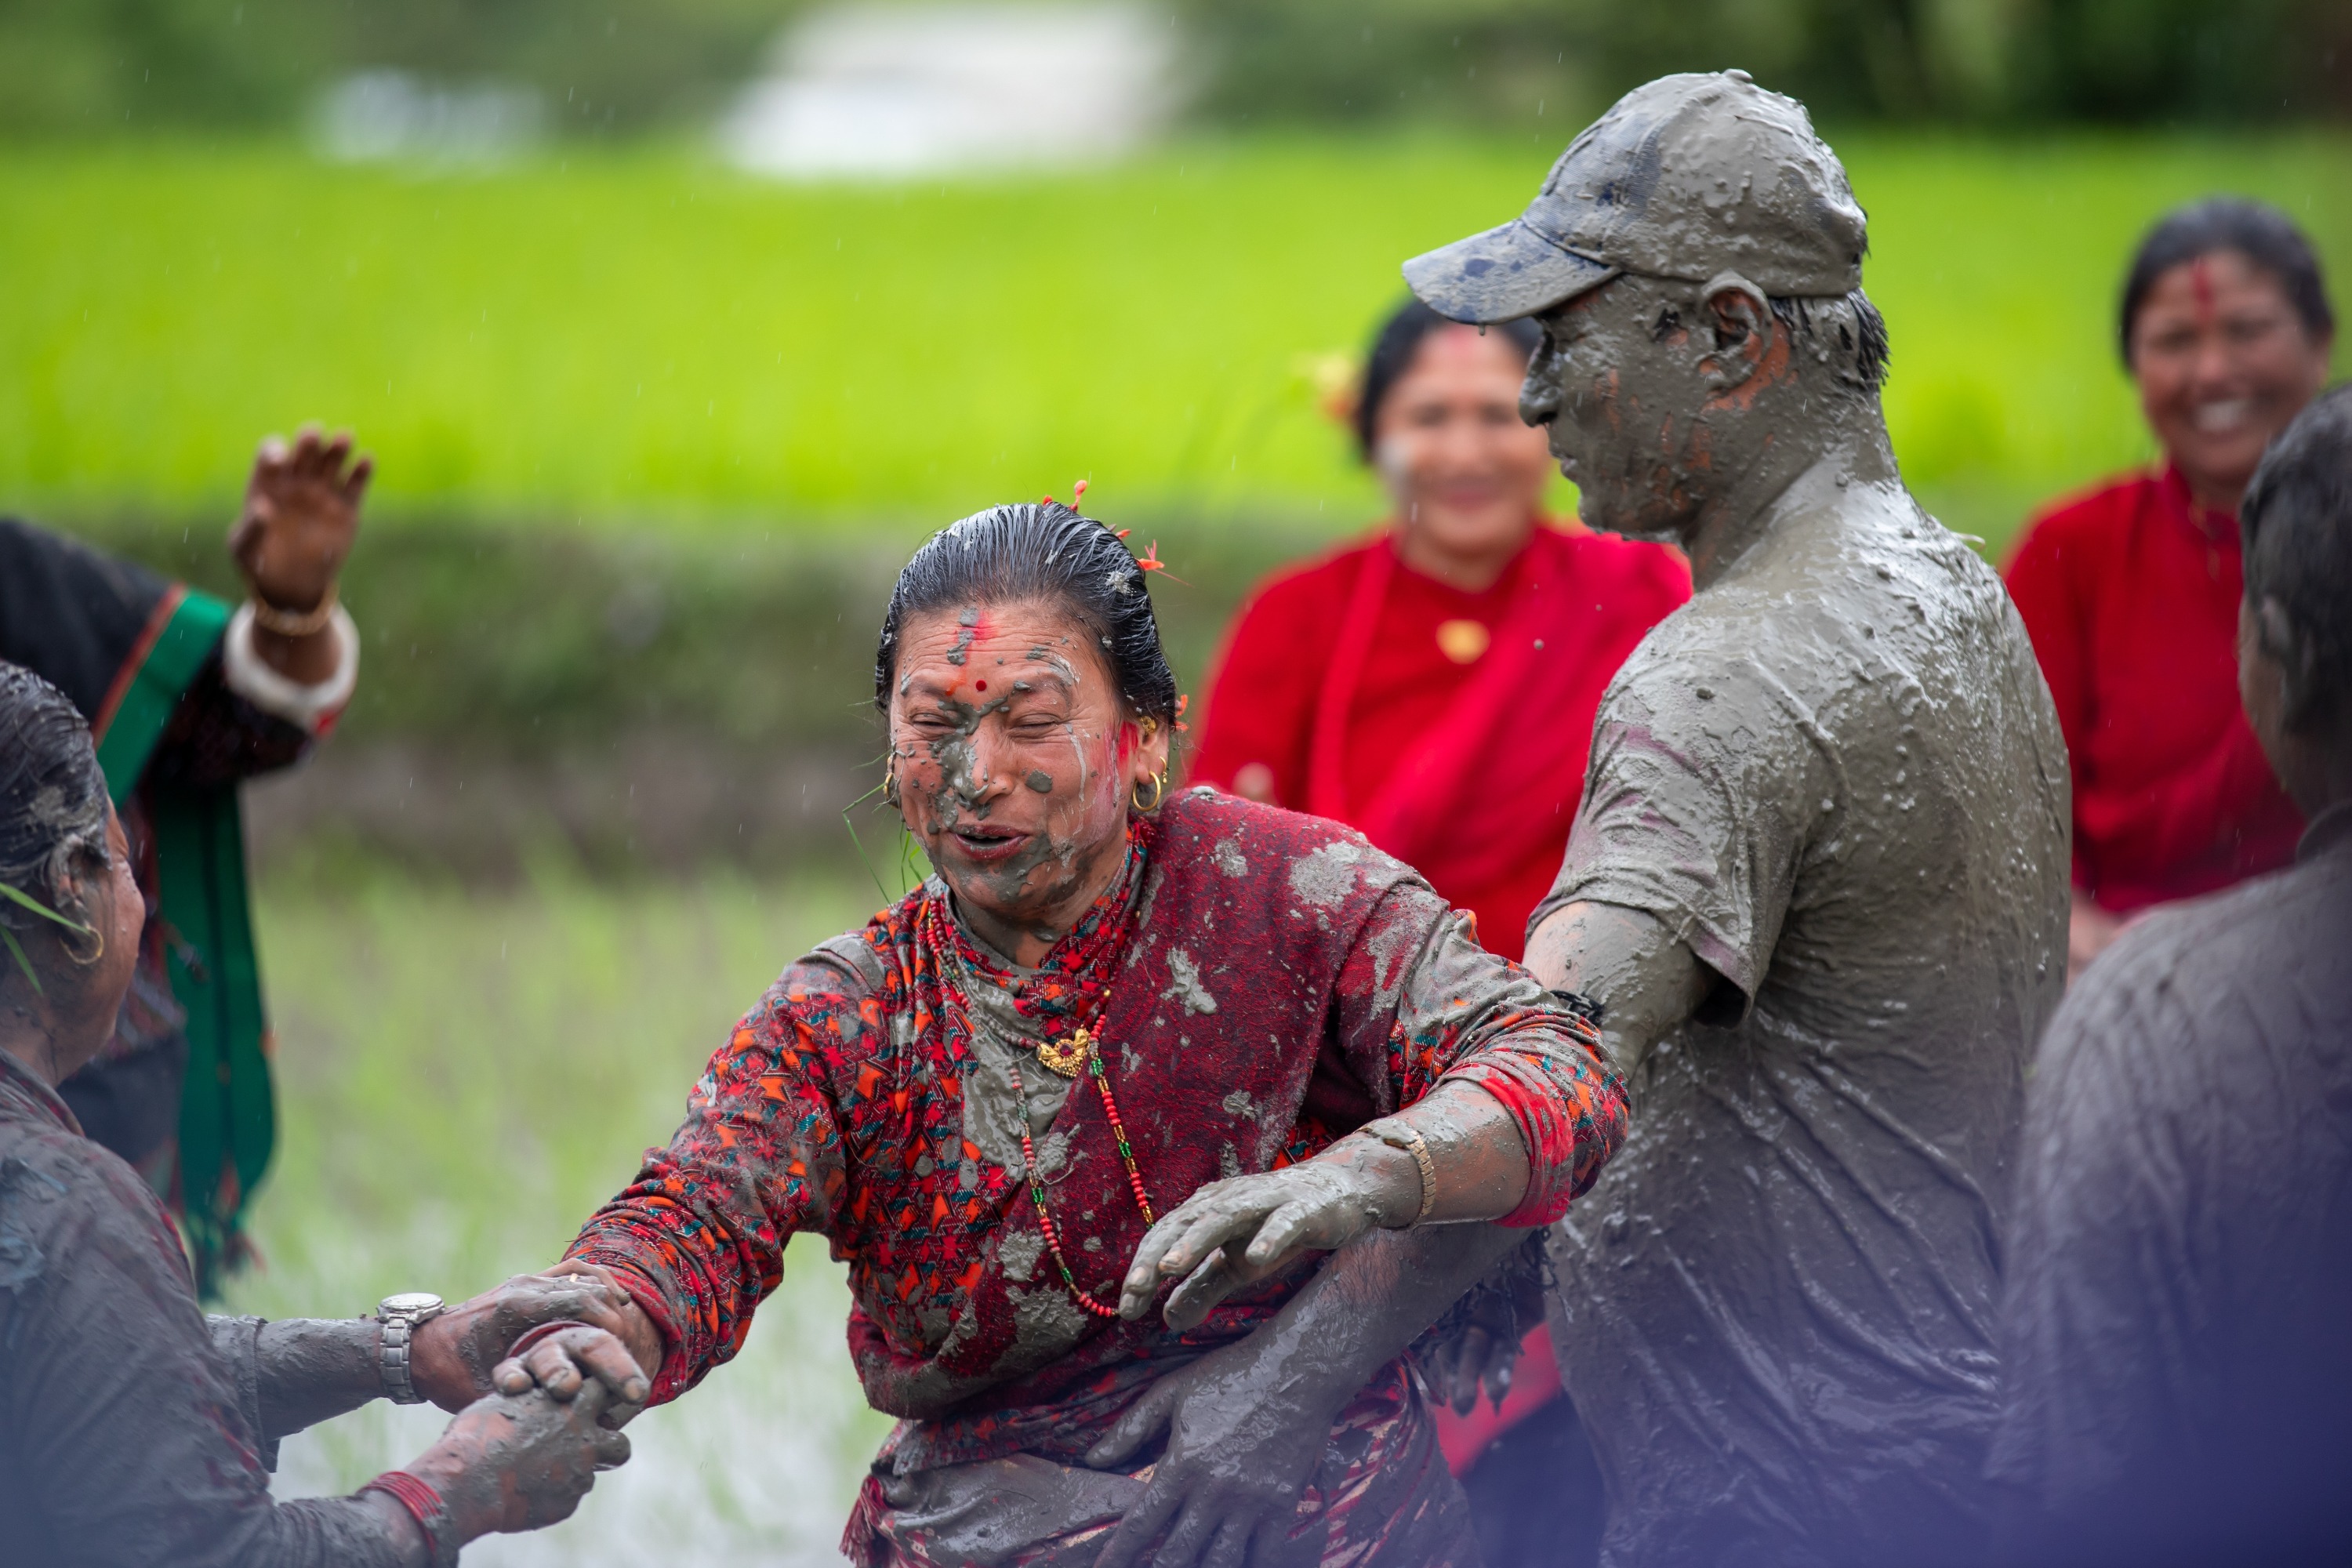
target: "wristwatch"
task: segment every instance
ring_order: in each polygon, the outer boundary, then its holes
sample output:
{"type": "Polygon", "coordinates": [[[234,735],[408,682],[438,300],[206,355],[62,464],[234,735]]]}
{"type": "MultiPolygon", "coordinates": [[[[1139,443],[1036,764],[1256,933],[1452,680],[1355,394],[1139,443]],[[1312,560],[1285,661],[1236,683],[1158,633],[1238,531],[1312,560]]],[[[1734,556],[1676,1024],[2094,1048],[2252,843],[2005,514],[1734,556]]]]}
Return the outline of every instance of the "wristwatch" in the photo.
{"type": "Polygon", "coordinates": [[[425,1397],[415,1391],[411,1376],[410,1359],[411,1340],[415,1330],[442,1313],[445,1303],[439,1296],[426,1292],[402,1292],[383,1299],[376,1316],[381,1326],[379,1364],[386,1395],[394,1404],[409,1405],[423,1403],[425,1397]]]}

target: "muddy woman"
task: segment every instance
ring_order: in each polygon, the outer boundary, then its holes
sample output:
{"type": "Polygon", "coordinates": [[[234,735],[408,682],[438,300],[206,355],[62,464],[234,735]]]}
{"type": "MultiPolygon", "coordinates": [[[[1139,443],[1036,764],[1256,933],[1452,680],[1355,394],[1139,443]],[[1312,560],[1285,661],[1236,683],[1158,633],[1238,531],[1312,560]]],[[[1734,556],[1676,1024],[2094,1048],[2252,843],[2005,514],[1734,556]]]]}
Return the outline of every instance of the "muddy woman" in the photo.
{"type": "Polygon", "coordinates": [[[462,1405],[522,1328],[560,1317],[614,1330],[656,1374],[653,1399],[675,1398],[735,1353],[795,1234],[824,1235],[850,1268],[852,1353],[871,1404],[900,1417],[857,1501],[843,1546],[858,1564],[1332,1562],[1400,1568],[1475,1562],[1465,1504],[1437,1448],[1424,1395],[1400,1352],[1444,1300],[1366,1357],[1362,1334],[1302,1335],[1301,1311],[1392,1294],[1358,1239],[1422,1224],[1522,1239],[1588,1187],[1622,1134],[1623,1101],[1592,1027],[1474,940],[1468,923],[1410,870],[1340,826],[1165,781],[1179,706],[1141,570],[1114,532],[1067,507],[998,507],[935,535],[900,575],[879,641],[875,688],[891,741],[887,787],[937,875],[870,921],[791,964],[710,1060],[677,1135],[583,1230],[558,1270],[513,1281],[418,1331],[415,1375],[436,1400],[462,1405]],[[1186,1279],[1125,1291],[1130,1258],[1159,1215],[1266,1173],[1285,1200],[1231,1268],[1221,1253],[1186,1279]]]}
{"type": "MultiPolygon", "coordinates": [[[[1879,404],[1888,340],[1860,285],[1866,226],[1843,169],[1797,104],[1733,72],[1666,78],[1633,91],[1574,142],[1522,217],[1407,264],[1407,279],[1436,310],[1468,323],[1535,317],[1545,332],[1523,391],[1522,416],[1545,426],[1590,527],[1681,545],[1692,562],[1696,595],[1638,646],[1601,702],[1582,800],[1557,884],[1533,918],[1528,962],[1542,981],[1595,1003],[1633,1107],[1626,1148],[1552,1233],[1553,1328],[1562,1378],[1595,1447],[1608,1500],[1601,1558],[1612,1564],[1929,1563],[1973,1558],[1985,1529],[1979,1478],[1996,1414],[1996,1260],[2027,1058],[2064,978],[2068,895],[2067,759],[2024,629],[1992,572],[1916,506],[1900,479],[1879,404]]],[[[1400,1274],[1451,1289],[1479,1248],[1436,1231],[1385,1239],[1400,1274]]],[[[1156,1261],[1181,1269],[1253,1223],[1244,1193],[1202,1199],[1225,1209],[1156,1261]]]]}

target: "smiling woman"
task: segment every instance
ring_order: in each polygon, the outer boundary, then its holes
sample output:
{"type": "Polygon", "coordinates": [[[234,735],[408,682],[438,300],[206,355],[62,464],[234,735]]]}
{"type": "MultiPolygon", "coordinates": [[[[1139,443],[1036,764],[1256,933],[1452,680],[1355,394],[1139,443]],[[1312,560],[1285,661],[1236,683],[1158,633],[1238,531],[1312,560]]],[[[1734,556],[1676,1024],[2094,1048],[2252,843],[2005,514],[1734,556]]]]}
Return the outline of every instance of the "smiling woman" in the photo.
{"type": "Polygon", "coordinates": [[[1409,869],[1340,826],[1165,782],[1178,706],[1140,566],[1103,524],[1054,503],[994,508],[936,534],[902,574],[877,651],[877,694],[890,723],[890,792],[937,870],[915,893],[791,964],[709,1064],[677,1133],[587,1226],[556,1270],[515,1280],[417,1331],[415,1376],[440,1402],[467,1399],[494,1354],[532,1323],[581,1314],[624,1335],[669,1400],[736,1353],[795,1233],[824,1234],[850,1266],[852,1353],[871,1404],[899,1417],[849,1522],[843,1546],[857,1563],[1239,1563],[1255,1544],[1358,1565],[1468,1563],[1475,1551],[1403,1349],[1447,1304],[1415,1281],[1381,1277],[1378,1231],[1457,1221],[1466,1247],[1499,1255],[1585,1190],[1622,1136],[1625,1106],[1591,1027],[1522,973],[1479,950],[1461,918],[1409,869]]]}
{"type": "Polygon", "coordinates": [[[2157,904],[2207,893],[2289,863],[2303,821],[2274,779],[2239,705],[2236,646],[2242,574],[2237,506],[2268,444],[2326,384],[2336,322],[2311,244],[2283,213],[2250,201],[2216,197],[2168,214],[2144,238],[2123,289],[2119,343],[2166,460],[2158,470],[2131,476],[2057,505],[2033,522],[2006,574],[2057,705],[2073,767],[2074,900],[2069,968],[2077,973],[2118,934],[2123,921],[2157,904]]]}

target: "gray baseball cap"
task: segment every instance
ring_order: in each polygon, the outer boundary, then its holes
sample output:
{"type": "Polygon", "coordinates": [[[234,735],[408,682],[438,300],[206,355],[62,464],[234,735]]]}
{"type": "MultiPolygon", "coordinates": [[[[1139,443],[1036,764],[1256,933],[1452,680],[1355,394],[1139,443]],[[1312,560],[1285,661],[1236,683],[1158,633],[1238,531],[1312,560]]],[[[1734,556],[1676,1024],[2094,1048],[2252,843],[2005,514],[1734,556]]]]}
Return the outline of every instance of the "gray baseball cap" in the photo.
{"type": "Polygon", "coordinates": [[[1630,92],[1571,142],[1525,213],[1512,222],[1415,258],[1402,267],[1412,291],[1441,315],[1467,323],[1498,322],[1542,311],[1625,272],[1699,283],[1734,270],[1774,297],[1839,297],[1860,286],[1867,224],[1837,157],[1816,135],[1801,103],[1757,87],[1745,71],[1664,76],[1630,92]]]}

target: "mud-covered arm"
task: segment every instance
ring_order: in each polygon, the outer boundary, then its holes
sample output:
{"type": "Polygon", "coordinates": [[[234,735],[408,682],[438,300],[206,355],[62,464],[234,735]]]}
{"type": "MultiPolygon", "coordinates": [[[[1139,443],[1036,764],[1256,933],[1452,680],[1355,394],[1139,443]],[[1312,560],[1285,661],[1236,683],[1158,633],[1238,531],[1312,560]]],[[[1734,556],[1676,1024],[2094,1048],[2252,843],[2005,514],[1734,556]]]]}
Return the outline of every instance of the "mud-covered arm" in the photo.
{"type": "Polygon", "coordinates": [[[1658,1039],[1686,1019],[1729,1026],[1742,1019],[1761,987],[1790,904],[1800,868],[1817,838],[1833,839],[1845,810],[1845,772],[1828,752],[1832,726],[1748,654],[1694,637],[1677,642],[1662,631],[1610,689],[1596,723],[1586,786],[1558,879],[1532,917],[1527,963],[1541,984],[1598,1003],[1611,1058],[1638,1104],[1641,1066],[1658,1039]]]}
{"type": "Polygon", "coordinates": [[[279,1439],[370,1403],[384,1393],[380,1361],[381,1325],[373,1318],[343,1320],[280,1320],[214,1316],[206,1320],[215,1344],[236,1378],[250,1422],[262,1437],[267,1468],[275,1470],[275,1449],[279,1439]]]}
{"type": "Polygon", "coordinates": [[[848,1181],[839,1093],[879,1090],[878,1074],[856,1067],[887,1027],[880,1005],[862,978],[835,962],[805,960],[793,966],[739,1025],[690,1093],[687,1118],[667,1146],[649,1152],[635,1180],[589,1219],[565,1259],[608,1269],[653,1321],[664,1347],[651,1397],[655,1404],[673,1398],[740,1350],[756,1307],[778,1284],[785,1244],[798,1232],[827,1233],[848,1181]]]}
{"type": "Polygon", "coordinates": [[[1207,1185],[1156,1226],[1139,1247],[1123,1286],[1122,1310],[1139,1317],[1163,1279],[1186,1277],[1165,1310],[1171,1326],[1187,1327],[1226,1294],[1281,1266],[1300,1249],[1336,1249],[1370,1227],[1494,1220],[1508,1230],[1547,1224],[1590,1185],[1624,1135],[1624,1098],[1582,1023],[1526,973],[1478,947],[1466,922],[1415,878],[1385,894],[1340,974],[1334,1011],[1339,1047],[1378,1120],[1300,1164],[1207,1185]]]}
{"type": "Polygon", "coordinates": [[[216,653],[191,683],[179,702],[147,765],[143,778],[188,788],[213,789],[289,767],[304,759],[315,742],[311,729],[258,706],[234,689],[226,679],[224,657],[216,653]]]}
{"type": "Polygon", "coordinates": [[[1610,1059],[1628,1084],[1658,1039],[1691,1016],[1708,994],[1717,979],[1657,917],[1644,911],[1605,903],[1577,901],[1558,910],[1537,925],[1528,943],[1527,965],[1551,990],[1575,994],[1601,1006],[1601,1026],[1610,1059]]]}
{"type": "Polygon", "coordinates": [[[13,1495],[36,1500],[37,1519],[9,1519],[4,1531],[13,1544],[46,1541],[92,1568],[170,1562],[177,1568],[382,1568],[425,1561],[423,1539],[398,1508],[374,1497],[275,1503],[248,1410],[251,1397],[195,1304],[184,1261],[152,1198],[129,1170],[61,1133],[0,1163],[0,1231],[17,1243],[17,1275],[0,1311],[0,1450],[12,1472],[13,1495]]]}

